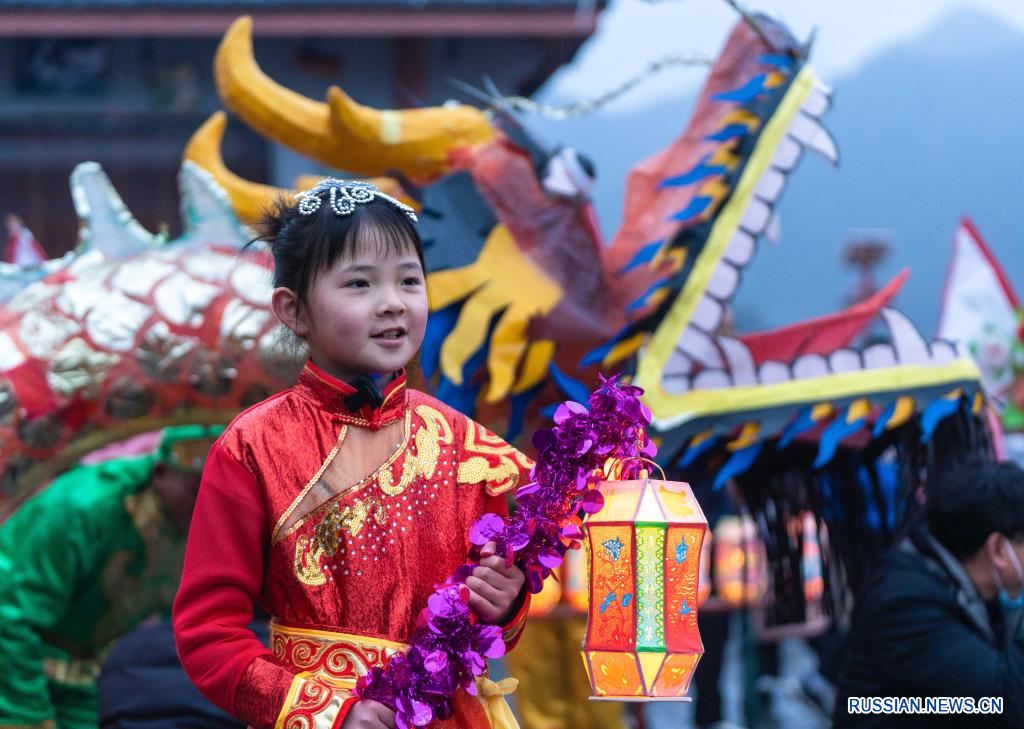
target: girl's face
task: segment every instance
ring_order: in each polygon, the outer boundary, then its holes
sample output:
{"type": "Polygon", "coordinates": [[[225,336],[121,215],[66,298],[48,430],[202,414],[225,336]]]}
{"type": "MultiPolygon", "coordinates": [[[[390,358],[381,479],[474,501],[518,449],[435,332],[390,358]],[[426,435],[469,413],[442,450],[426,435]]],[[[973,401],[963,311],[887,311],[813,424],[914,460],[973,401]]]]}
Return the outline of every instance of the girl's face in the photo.
{"type": "Polygon", "coordinates": [[[341,257],[327,270],[314,280],[305,303],[297,317],[296,333],[305,338],[315,364],[336,378],[347,381],[361,374],[389,374],[402,368],[414,357],[422,342],[428,313],[425,276],[418,258],[413,250],[382,254],[372,242],[368,245],[356,245],[354,255],[341,257]]]}

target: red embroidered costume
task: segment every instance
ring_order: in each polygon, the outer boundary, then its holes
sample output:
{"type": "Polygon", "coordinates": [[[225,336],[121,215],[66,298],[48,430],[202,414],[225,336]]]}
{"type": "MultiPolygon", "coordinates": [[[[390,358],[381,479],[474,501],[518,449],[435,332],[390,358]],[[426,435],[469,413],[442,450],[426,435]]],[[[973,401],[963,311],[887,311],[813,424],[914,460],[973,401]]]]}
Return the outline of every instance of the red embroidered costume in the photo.
{"type": "MultiPolygon", "coordinates": [[[[357,677],[386,659],[408,641],[428,594],[466,560],[468,527],[484,512],[505,513],[504,493],[523,482],[531,464],[523,455],[473,421],[423,393],[406,389],[404,374],[387,386],[382,407],[351,412],[343,402],[354,390],[308,363],[292,388],[247,410],[235,420],[210,451],[191,527],[181,587],[174,606],[174,626],[182,664],[199,689],[215,703],[258,729],[296,726],[338,728],[354,700],[348,697],[357,677]],[[270,650],[246,628],[257,600],[273,617],[270,650]]],[[[456,715],[444,727],[488,727],[482,703],[463,693],[455,698],[456,715]]],[[[504,628],[510,646],[523,626],[526,604],[504,628]]]]}

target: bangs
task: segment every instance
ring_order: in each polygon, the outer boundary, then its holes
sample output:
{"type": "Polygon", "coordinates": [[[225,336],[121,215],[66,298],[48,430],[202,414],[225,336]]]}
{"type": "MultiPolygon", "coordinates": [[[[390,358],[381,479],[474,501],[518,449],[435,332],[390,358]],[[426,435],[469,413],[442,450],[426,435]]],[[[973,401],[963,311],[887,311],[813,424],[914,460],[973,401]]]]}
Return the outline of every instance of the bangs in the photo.
{"type": "Polygon", "coordinates": [[[341,249],[327,265],[329,269],[338,258],[348,257],[352,258],[363,255],[385,259],[392,259],[411,255],[416,257],[424,267],[418,233],[405,214],[395,210],[389,204],[370,208],[365,206],[357,213],[362,215],[362,224],[354,224],[341,244],[341,249]]]}
{"type": "Polygon", "coordinates": [[[341,258],[354,258],[360,254],[391,258],[413,254],[426,271],[420,236],[415,226],[406,214],[386,202],[376,200],[369,203],[359,204],[351,214],[344,216],[335,215],[326,206],[316,214],[295,220],[295,224],[306,228],[299,234],[308,241],[304,254],[306,260],[300,264],[296,290],[301,299],[305,298],[316,278],[330,269],[341,258]]]}

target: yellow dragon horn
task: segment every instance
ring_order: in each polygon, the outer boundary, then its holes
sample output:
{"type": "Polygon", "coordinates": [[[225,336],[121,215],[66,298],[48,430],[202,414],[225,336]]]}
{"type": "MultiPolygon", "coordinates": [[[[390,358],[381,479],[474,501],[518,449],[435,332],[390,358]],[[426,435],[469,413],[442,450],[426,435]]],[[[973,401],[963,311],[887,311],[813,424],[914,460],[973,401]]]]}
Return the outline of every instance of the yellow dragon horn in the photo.
{"type": "MultiPolygon", "coordinates": [[[[293,199],[297,191],[312,188],[322,176],[301,176],[296,181],[296,189],[292,190],[249,181],[233,173],[224,163],[221,151],[221,145],[228,118],[224,112],[218,110],[193,135],[186,146],[183,158],[192,161],[210,173],[220,186],[224,188],[238,217],[246,223],[256,223],[278,198],[293,199]]],[[[419,203],[409,198],[399,183],[392,178],[380,177],[367,180],[386,193],[419,210],[419,203]]]]}
{"type": "Polygon", "coordinates": [[[292,196],[295,192],[273,186],[255,183],[239,177],[225,166],[221,152],[221,145],[228,118],[224,112],[218,110],[193,135],[185,148],[184,159],[190,160],[209,172],[228,194],[235,212],[244,222],[251,223],[258,221],[275,200],[283,196],[292,196]]]}
{"type": "Polygon", "coordinates": [[[326,104],[309,99],[278,84],[263,73],[255,61],[252,45],[252,19],[247,15],[236,20],[224,35],[214,60],[214,74],[219,93],[225,105],[256,131],[299,152],[333,166],[341,166],[336,142],[332,137],[328,121],[328,109],[326,104]]]}
{"type": "Polygon", "coordinates": [[[330,88],[327,104],[310,99],[279,85],[261,71],[252,53],[252,17],[244,16],[234,22],[225,34],[216,54],[214,68],[218,90],[225,105],[257,132],[328,166],[357,175],[373,176],[397,169],[413,179],[425,181],[444,173],[449,168],[448,151],[453,148],[478,146],[493,138],[494,130],[483,111],[466,105],[451,105],[399,111],[381,111],[357,104],[337,87],[330,88]]]}
{"type": "Polygon", "coordinates": [[[344,148],[350,157],[345,169],[356,169],[366,175],[383,174],[391,170],[399,170],[414,180],[430,180],[449,171],[449,151],[453,149],[478,147],[494,137],[494,128],[484,113],[475,107],[453,103],[442,106],[405,110],[377,110],[357,103],[339,87],[333,85],[327,93],[331,127],[335,138],[346,141],[344,148]]]}

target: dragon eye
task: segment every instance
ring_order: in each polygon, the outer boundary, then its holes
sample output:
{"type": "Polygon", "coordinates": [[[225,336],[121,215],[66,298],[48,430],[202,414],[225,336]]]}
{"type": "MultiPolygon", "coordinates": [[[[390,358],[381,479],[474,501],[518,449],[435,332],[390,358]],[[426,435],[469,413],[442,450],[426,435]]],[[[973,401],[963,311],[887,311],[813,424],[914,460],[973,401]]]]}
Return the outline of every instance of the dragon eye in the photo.
{"type": "Polygon", "coordinates": [[[570,198],[584,198],[589,197],[595,183],[595,171],[593,163],[586,157],[570,147],[563,147],[554,153],[548,160],[543,173],[543,186],[549,193],[570,198]]]}

